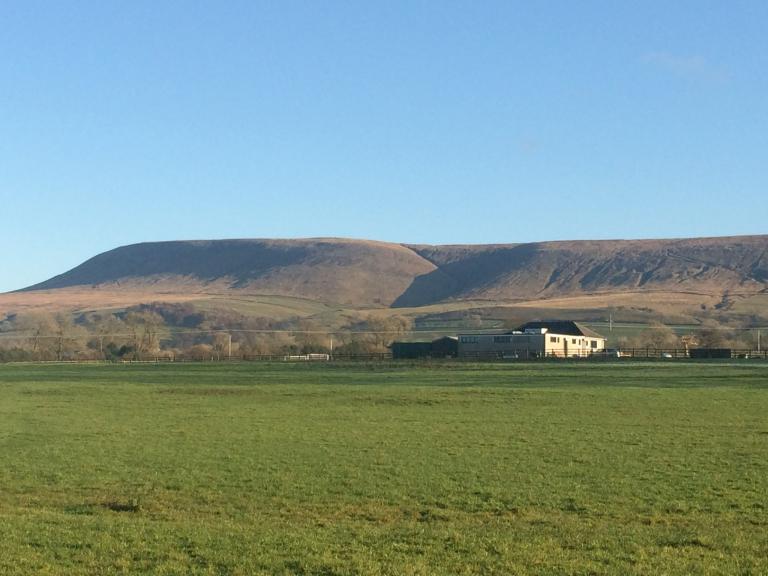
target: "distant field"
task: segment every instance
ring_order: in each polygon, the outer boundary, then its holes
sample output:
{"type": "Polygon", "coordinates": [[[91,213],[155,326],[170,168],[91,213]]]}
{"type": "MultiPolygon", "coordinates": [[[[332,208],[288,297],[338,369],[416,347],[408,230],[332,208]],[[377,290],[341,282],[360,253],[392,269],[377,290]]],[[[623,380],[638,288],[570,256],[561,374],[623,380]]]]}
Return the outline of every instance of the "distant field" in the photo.
{"type": "Polygon", "coordinates": [[[310,316],[335,311],[334,307],[310,300],[285,296],[221,294],[190,291],[162,292],[143,291],[127,289],[117,290],[72,288],[53,291],[48,291],[0,294],[0,314],[15,312],[52,312],[67,310],[76,312],[114,310],[118,310],[144,303],[159,302],[190,302],[203,311],[220,308],[238,312],[245,315],[266,316],[277,319],[310,316]]]}
{"type": "Polygon", "coordinates": [[[767,574],[768,565],[768,364],[579,364],[318,365],[260,364],[66,366],[0,365],[0,574],[301,574],[306,575],[407,574],[767,574]]]}
{"type": "MultiPolygon", "coordinates": [[[[626,344],[622,345],[622,338],[632,339],[637,338],[646,330],[649,328],[649,324],[644,324],[616,323],[610,328],[607,322],[586,322],[585,325],[606,337],[607,341],[606,343],[607,347],[626,347],[626,344]]],[[[697,325],[667,325],[676,335],[681,336],[694,333],[701,328],[697,325]]]]}
{"type": "Polygon", "coordinates": [[[741,314],[752,314],[764,318],[768,309],[768,294],[763,293],[735,299],[730,311],[741,314]]]}
{"type": "MultiPolygon", "coordinates": [[[[0,294],[0,319],[7,314],[108,311],[115,312],[137,305],[157,302],[190,304],[200,311],[227,310],[247,316],[268,317],[277,320],[306,318],[327,329],[337,329],[355,318],[370,316],[406,316],[434,330],[464,329],[475,324],[467,324],[467,316],[482,317],[482,327],[498,327],[511,320],[518,323],[533,319],[551,318],[570,319],[585,322],[606,322],[611,314],[616,322],[640,324],[661,320],[671,325],[698,325],[701,317],[711,315],[715,305],[721,301],[721,296],[659,291],[584,294],[580,296],[516,301],[463,299],[415,307],[351,306],[290,296],[243,293],[224,289],[216,285],[211,287],[187,286],[150,286],[139,289],[126,286],[108,288],[75,287],[49,291],[20,292],[0,294]]],[[[744,320],[745,316],[765,319],[768,308],[768,294],[734,297],[731,307],[716,312],[718,317],[744,320]]]]}

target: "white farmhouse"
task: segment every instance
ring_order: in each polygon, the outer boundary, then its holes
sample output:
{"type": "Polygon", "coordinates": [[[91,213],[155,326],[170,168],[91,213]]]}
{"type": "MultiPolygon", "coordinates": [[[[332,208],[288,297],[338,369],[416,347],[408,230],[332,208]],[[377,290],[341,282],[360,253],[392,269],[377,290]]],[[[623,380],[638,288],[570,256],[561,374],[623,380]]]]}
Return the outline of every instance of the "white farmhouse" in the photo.
{"type": "Polygon", "coordinates": [[[527,323],[512,331],[502,332],[494,334],[484,333],[463,333],[458,335],[458,357],[463,358],[504,358],[585,357],[605,351],[605,338],[592,330],[574,321],[538,321],[527,323]]]}

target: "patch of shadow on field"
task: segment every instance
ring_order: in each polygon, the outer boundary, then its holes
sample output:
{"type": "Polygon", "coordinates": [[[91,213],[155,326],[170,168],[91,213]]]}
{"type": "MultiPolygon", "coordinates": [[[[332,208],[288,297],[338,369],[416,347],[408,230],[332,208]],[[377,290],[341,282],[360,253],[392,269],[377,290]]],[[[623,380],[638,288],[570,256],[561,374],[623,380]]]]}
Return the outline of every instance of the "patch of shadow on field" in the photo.
{"type": "Polygon", "coordinates": [[[402,506],[387,504],[356,505],[350,504],[329,510],[321,507],[309,510],[305,508],[287,511],[283,511],[283,516],[312,522],[317,527],[330,527],[351,522],[381,526],[390,525],[398,525],[404,522],[421,523],[433,523],[450,521],[453,517],[446,508],[438,505],[434,506],[402,506]]]}
{"type": "Polygon", "coordinates": [[[374,406],[399,406],[403,407],[412,406],[430,406],[443,404],[450,401],[445,399],[411,398],[389,398],[368,397],[364,398],[357,398],[353,400],[348,400],[346,404],[362,404],[374,406]]]}
{"type": "Polygon", "coordinates": [[[109,500],[102,503],[102,507],[115,512],[126,512],[133,513],[140,512],[142,507],[140,502],[136,497],[123,500],[109,500]]]}
{"type": "Polygon", "coordinates": [[[37,389],[24,389],[20,391],[20,394],[28,396],[48,396],[52,397],[59,396],[73,396],[82,391],[82,389],[67,387],[55,387],[57,388],[37,389]]]}
{"type": "MultiPolygon", "coordinates": [[[[182,537],[179,542],[179,547],[187,556],[194,565],[200,568],[210,568],[210,561],[198,551],[198,547],[193,541],[186,537],[182,537]]],[[[228,573],[222,565],[217,567],[221,569],[216,573],[228,573]]]]}
{"type": "Polygon", "coordinates": [[[199,396],[241,396],[262,395],[263,391],[253,388],[209,388],[187,387],[161,389],[156,391],[160,394],[180,395],[199,396]]]}
{"type": "Polygon", "coordinates": [[[474,394],[451,393],[443,395],[438,394],[413,396],[405,395],[396,396],[362,395],[348,396],[338,401],[350,405],[387,406],[403,407],[414,406],[461,405],[489,404],[496,405],[507,403],[515,403],[528,398],[524,396],[512,393],[500,394],[492,394],[487,397],[478,397],[474,394]]]}
{"type": "Polygon", "coordinates": [[[81,504],[76,504],[65,507],[64,510],[65,513],[75,515],[82,515],[87,516],[94,515],[96,511],[96,505],[92,504],[85,503],[81,504]]]}
{"type": "Polygon", "coordinates": [[[100,502],[88,502],[69,505],[64,508],[64,512],[68,514],[77,515],[90,516],[96,514],[99,509],[105,509],[113,512],[128,513],[136,513],[142,510],[141,501],[137,498],[128,498],[126,499],[111,499],[100,502]]]}
{"type": "Polygon", "coordinates": [[[673,536],[660,539],[657,543],[658,546],[666,548],[701,548],[713,550],[717,548],[714,545],[697,537],[685,537],[687,536],[675,537],[673,536]]]}
{"type": "Polygon", "coordinates": [[[315,567],[307,565],[299,560],[286,560],[283,565],[287,573],[297,576],[342,576],[349,573],[345,570],[341,569],[337,569],[330,565],[325,564],[315,567]]]}

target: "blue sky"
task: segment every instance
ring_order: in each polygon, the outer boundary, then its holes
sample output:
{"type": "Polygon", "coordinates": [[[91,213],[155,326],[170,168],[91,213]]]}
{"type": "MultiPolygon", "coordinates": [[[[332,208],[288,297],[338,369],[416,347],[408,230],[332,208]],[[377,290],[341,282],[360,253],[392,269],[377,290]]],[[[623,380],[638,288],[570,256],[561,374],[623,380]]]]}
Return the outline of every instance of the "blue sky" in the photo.
{"type": "Polygon", "coordinates": [[[60,273],[95,254],[128,243],[172,239],[339,236],[419,243],[486,243],[562,239],[708,236],[765,233],[768,214],[768,3],[763,1],[525,2],[388,1],[384,2],[44,1],[0,2],[0,238],[3,248],[0,291],[19,288],[60,273]]]}

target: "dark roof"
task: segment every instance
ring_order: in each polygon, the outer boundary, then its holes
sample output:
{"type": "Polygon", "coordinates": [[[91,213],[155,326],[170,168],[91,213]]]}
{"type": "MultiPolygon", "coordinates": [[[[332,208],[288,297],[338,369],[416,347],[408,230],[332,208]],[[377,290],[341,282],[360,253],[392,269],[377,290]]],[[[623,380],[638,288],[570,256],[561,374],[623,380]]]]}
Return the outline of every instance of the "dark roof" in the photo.
{"type": "Polygon", "coordinates": [[[437,338],[431,341],[395,341],[390,344],[392,345],[396,344],[407,345],[425,345],[432,344],[437,342],[450,341],[458,341],[458,337],[454,336],[445,336],[437,338]]]}
{"type": "Polygon", "coordinates": [[[603,336],[577,322],[571,321],[566,321],[555,320],[551,321],[540,321],[528,322],[515,330],[523,331],[531,329],[534,330],[545,328],[550,332],[557,334],[577,336],[582,336],[594,338],[604,338],[603,336]]]}

